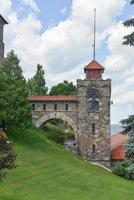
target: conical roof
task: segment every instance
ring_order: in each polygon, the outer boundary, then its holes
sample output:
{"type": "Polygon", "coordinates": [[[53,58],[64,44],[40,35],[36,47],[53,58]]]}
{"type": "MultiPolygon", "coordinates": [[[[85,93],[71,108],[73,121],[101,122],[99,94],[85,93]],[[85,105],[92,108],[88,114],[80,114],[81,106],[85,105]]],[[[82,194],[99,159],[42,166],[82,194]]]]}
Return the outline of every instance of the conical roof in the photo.
{"type": "Polygon", "coordinates": [[[104,70],[104,67],[95,60],[93,60],[87,65],[86,65],[84,69],[86,70],[91,69],[93,69],[104,70]]]}

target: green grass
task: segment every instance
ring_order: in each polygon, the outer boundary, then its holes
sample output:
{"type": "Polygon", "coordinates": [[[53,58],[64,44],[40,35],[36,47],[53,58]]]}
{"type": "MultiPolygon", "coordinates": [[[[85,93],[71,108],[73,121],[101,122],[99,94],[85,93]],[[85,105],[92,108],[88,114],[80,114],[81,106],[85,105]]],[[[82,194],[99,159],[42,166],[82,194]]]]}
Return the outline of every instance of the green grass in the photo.
{"type": "Polygon", "coordinates": [[[104,170],[98,167],[90,165],[85,162],[66,152],[61,148],[57,145],[45,138],[43,131],[34,128],[30,128],[26,133],[20,133],[16,131],[11,137],[14,143],[14,147],[17,154],[17,169],[9,170],[8,175],[4,182],[0,183],[0,200],[134,200],[134,181],[126,180],[104,170]]]}

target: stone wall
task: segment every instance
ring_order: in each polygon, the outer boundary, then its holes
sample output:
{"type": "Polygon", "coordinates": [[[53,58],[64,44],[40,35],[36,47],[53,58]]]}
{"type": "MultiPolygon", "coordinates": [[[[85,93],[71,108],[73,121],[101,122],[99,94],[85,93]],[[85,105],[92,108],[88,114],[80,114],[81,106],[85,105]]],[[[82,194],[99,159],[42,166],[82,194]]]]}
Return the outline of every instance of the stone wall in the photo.
{"type": "Polygon", "coordinates": [[[78,108],[78,133],[77,140],[79,147],[79,151],[82,156],[87,160],[105,161],[109,161],[110,159],[110,108],[111,86],[111,80],[78,80],[77,83],[78,108]],[[94,123],[95,125],[95,132],[92,132],[92,127],[94,123]],[[95,103],[97,102],[98,104],[95,103]]]}
{"type": "Polygon", "coordinates": [[[77,136],[77,103],[75,102],[64,102],[58,101],[60,102],[31,102],[31,107],[34,103],[35,107],[35,110],[32,111],[32,119],[34,124],[38,127],[40,127],[42,124],[47,122],[52,119],[60,119],[68,123],[74,130],[77,136]],[[54,104],[57,104],[57,110],[54,110],[54,104]],[[65,110],[65,105],[68,104],[68,110],[65,110]],[[46,110],[43,110],[43,105],[45,104],[46,106],[46,110]]]}

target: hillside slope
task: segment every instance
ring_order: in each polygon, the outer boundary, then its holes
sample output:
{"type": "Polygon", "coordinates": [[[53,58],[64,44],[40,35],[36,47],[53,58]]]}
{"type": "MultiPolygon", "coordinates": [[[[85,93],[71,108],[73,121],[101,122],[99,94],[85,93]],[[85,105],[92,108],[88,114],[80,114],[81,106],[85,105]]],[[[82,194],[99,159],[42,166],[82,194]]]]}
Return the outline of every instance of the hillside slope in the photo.
{"type": "Polygon", "coordinates": [[[18,155],[17,158],[17,168],[12,170],[8,172],[8,175],[4,182],[0,183],[0,200],[130,200],[134,200],[134,182],[126,180],[122,178],[116,176],[98,167],[90,165],[66,152],[58,146],[54,144],[50,141],[46,139],[43,132],[35,128],[31,128],[25,133],[16,133],[11,137],[14,142],[14,148],[18,155]]]}

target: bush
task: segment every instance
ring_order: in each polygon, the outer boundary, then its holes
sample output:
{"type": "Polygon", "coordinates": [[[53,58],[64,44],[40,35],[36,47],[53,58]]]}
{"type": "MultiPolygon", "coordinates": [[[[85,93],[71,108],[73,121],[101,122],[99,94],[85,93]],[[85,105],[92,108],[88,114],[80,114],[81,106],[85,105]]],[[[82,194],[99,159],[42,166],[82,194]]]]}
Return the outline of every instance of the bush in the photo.
{"type": "Polygon", "coordinates": [[[47,137],[48,138],[59,144],[63,145],[65,140],[65,133],[63,129],[56,126],[56,125],[49,123],[47,124],[43,127],[43,130],[45,130],[47,137]]]}
{"type": "Polygon", "coordinates": [[[12,147],[10,144],[6,135],[3,131],[4,130],[0,129],[0,181],[6,176],[8,168],[9,169],[11,169],[15,167],[15,162],[16,154],[13,152],[12,147]]]}
{"type": "Polygon", "coordinates": [[[75,134],[73,130],[70,130],[66,132],[66,138],[69,139],[75,139],[75,134]]]}
{"type": "Polygon", "coordinates": [[[113,170],[113,173],[117,174],[116,175],[124,177],[130,179],[134,179],[134,165],[132,161],[128,160],[122,162],[118,162],[113,170]]]}

